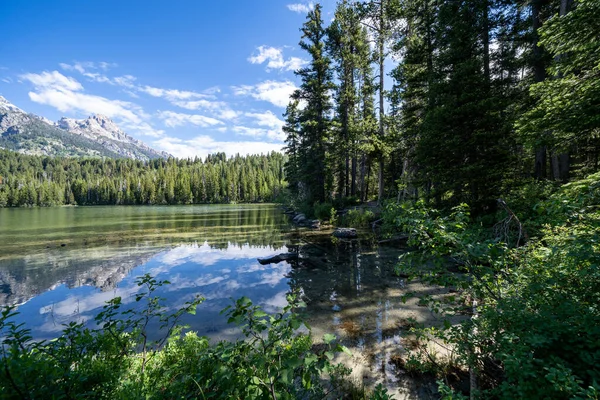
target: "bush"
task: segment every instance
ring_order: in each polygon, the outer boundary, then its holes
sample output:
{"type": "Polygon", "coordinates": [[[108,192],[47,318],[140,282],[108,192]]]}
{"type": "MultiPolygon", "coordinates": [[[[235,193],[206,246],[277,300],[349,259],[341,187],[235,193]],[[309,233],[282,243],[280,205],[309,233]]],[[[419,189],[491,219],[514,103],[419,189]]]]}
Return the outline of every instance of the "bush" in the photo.
{"type": "Polygon", "coordinates": [[[167,314],[161,298],[154,295],[155,290],[166,283],[145,275],[137,280],[142,290],[136,297],[136,303],[146,304],[142,311],[124,310],[120,298],[111,299],[97,318],[99,329],[84,328],[82,324],[70,323],[57,340],[33,342],[29,330],[11,321],[15,313],[13,308],[6,308],[0,316],[0,332],[2,352],[0,371],[0,391],[5,399],[38,398],[71,399],[87,398],[133,399],[193,398],[214,399],[244,398],[253,399],[277,399],[340,397],[338,389],[332,385],[346,373],[346,369],[330,364],[335,352],[348,350],[334,343],[334,335],[325,335],[326,349],[313,352],[311,336],[297,332],[303,323],[293,311],[304,305],[294,293],[288,296],[289,305],[276,315],[268,315],[245,297],[223,311],[229,316],[229,322],[241,326],[245,339],[211,345],[209,339],[184,330],[177,322],[182,313],[193,313],[203,299],[197,298],[173,314],[167,314]],[[155,342],[148,342],[146,326],[158,320],[165,336],[155,342]],[[329,382],[322,380],[324,373],[332,378],[329,382]]]}
{"type": "Polygon", "coordinates": [[[332,214],[332,208],[335,214],[335,209],[332,203],[325,202],[323,203],[314,203],[312,210],[313,215],[320,220],[325,221],[330,221],[332,214]]]}
{"type": "Polygon", "coordinates": [[[464,309],[465,304],[479,315],[454,326],[448,323],[438,329],[429,329],[426,333],[448,343],[456,350],[457,362],[478,372],[480,398],[597,398],[600,390],[600,290],[600,207],[600,173],[579,181],[568,184],[536,205],[537,218],[530,222],[539,228],[539,239],[532,240],[520,247],[512,247],[472,222],[465,206],[456,207],[450,215],[444,215],[421,204],[403,206],[401,212],[395,212],[394,223],[410,236],[409,244],[418,250],[403,255],[400,270],[427,282],[445,285],[457,289],[460,301],[447,304],[426,299],[432,310],[451,316],[464,309]],[[462,273],[457,274],[447,267],[456,264],[462,273]]]}
{"type": "Polygon", "coordinates": [[[341,225],[345,227],[353,227],[357,228],[362,227],[369,227],[371,222],[375,221],[375,214],[371,210],[359,209],[350,209],[341,219],[341,225]]]}

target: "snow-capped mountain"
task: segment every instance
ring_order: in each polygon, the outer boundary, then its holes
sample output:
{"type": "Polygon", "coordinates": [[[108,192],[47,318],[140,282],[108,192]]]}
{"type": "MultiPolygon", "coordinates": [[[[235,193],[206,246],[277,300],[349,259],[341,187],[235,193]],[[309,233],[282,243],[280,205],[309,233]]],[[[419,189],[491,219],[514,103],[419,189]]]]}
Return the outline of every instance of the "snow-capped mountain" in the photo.
{"type": "Polygon", "coordinates": [[[64,118],[55,123],[43,117],[27,113],[0,96],[0,148],[5,148],[28,154],[59,156],[103,156],[117,158],[125,157],[140,160],[147,160],[155,158],[169,158],[169,153],[156,151],[140,141],[129,136],[107,117],[98,114],[83,120],[64,118]]]}

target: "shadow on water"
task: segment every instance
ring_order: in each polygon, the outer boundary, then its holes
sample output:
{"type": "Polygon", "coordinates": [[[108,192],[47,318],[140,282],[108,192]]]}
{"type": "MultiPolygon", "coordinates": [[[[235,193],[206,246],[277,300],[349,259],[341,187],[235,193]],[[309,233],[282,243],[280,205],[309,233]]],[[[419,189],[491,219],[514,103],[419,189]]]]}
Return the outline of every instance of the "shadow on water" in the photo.
{"type": "Polygon", "coordinates": [[[306,317],[317,340],[327,333],[335,333],[353,353],[352,357],[341,356],[339,360],[353,368],[353,378],[373,387],[376,382],[383,382],[394,392],[397,398],[434,398],[435,388],[428,383],[417,383],[398,368],[392,360],[403,352],[403,339],[409,337],[406,321],[411,318],[422,323],[433,325],[443,322],[426,308],[419,305],[418,299],[402,299],[407,293],[414,292],[424,295],[440,296],[446,293],[444,289],[425,286],[419,283],[408,283],[393,272],[403,249],[379,246],[367,234],[358,240],[339,240],[326,236],[313,236],[306,240],[298,239],[301,244],[299,258],[289,276],[289,283],[292,288],[301,290],[307,304],[306,317]]]}

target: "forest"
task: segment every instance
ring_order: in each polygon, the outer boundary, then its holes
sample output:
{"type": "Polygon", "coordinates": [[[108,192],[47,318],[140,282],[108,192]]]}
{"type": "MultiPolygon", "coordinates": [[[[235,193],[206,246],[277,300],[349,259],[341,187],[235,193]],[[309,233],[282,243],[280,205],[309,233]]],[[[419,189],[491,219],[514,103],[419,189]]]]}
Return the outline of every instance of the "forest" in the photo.
{"type": "Polygon", "coordinates": [[[204,159],[157,159],[146,162],[124,159],[96,158],[56,158],[25,155],[0,149],[0,207],[23,206],[90,205],[140,205],[263,202],[273,201],[279,194],[284,186],[284,155],[275,152],[267,155],[242,157],[238,156],[228,158],[224,153],[209,155],[204,159]]]}
{"type": "Polygon", "coordinates": [[[380,0],[357,2],[339,1],[332,23],[326,26],[320,5],[311,12],[301,30],[301,46],[311,63],[296,72],[301,82],[286,111],[286,172],[290,190],[301,200],[309,204],[352,196],[364,201],[370,198],[406,200],[427,199],[439,207],[450,207],[465,202],[481,212],[494,211],[497,199],[531,179],[564,183],[598,170],[600,145],[598,112],[600,87],[598,2],[590,0],[472,0],[463,2],[432,0],[380,0]]]}
{"type": "MultiPolygon", "coordinates": [[[[390,238],[400,235],[407,242],[396,269],[398,276],[448,288],[447,297],[421,296],[421,304],[442,317],[440,326],[423,326],[408,320],[406,329],[415,339],[397,364],[406,375],[436,379],[440,399],[599,399],[600,391],[600,1],[596,0],[340,0],[331,19],[317,3],[300,29],[300,44],[310,62],[295,72],[300,82],[285,112],[286,154],[227,158],[222,154],[202,160],[155,160],[145,164],[128,160],[41,158],[0,151],[0,204],[4,206],[67,204],[187,204],[199,202],[271,201],[282,192],[291,206],[309,211],[376,200],[379,214],[368,223],[390,238]],[[446,357],[431,349],[430,343],[442,343],[446,357]]],[[[26,329],[9,321],[15,309],[6,309],[0,316],[0,329],[6,337],[0,386],[9,398],[39,397],[82,398],[92,393],[109,398],[368,398],[344,386],[340,366],[333,365],[334,353],[347,351],[328,334],[323,348],[314,349],[308,336],[296,333],[301,297],[291,292],[285,311],[272,317],[244,298],[225,311],[232,322],[241,325],[247,340],[210,346],[205,338],[183,333],[175,321],[182,313],[194,311],[201,298],[168,316],[152,292],[164,283],[145,275],[139,281],[147,309],[140,315],[123,312],[119,297],[106,305],[96,322],[103,328],[91,332],[78,324],[69,325],[58,340],[32,345],[26,329]],[[153,345],[146,343],[145,326],[152,317],[170,327],[163,342],[153,345]]],[[[390,398],[382,385],[369,398],[390,398]]]]}
{"type": "Polygon", "coordinates": [[[301,29],[300,45],[311,62],[296,73],[301,82],[286,110],[286,174],[293,206],[316,214],[332,206],[376,199],[382,210],[380,218],[367,224],[391,237],[404,238],[408,246],[397,265],[399,276],[449,288],[451,294],[443,299],[415,294],[423,304],[445,319],[442,326],[423,326],[413,321],[410,331],[419,337],[399,362],[400,369],[415,376],[436,375],[441,399],[466,398],[598,398],[600,390],[600,309],[599,235],[600,229],[600,2],[596,0],[374,0],[359,2],[340,0],[330,24],[318,4],[309,14],[301,29]],[[465,314],[471,317],[456,325],[450,319],[465,314]],[[442,344],[447,356],[431,348],[432,343],[442,344]]]}

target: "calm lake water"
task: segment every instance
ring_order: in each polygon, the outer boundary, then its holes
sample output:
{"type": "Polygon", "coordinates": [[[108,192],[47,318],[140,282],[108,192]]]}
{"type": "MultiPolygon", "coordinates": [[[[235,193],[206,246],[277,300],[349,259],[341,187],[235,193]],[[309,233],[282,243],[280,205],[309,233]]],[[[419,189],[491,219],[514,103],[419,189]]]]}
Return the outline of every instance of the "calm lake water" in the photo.
{"type": "Polygon", "coordinates": [[[168,279],[171,283],[158,291],[173,311],[198,294],[206,298],[195,316],[187,316],[183,321],[202,334],[218,340],[236,338],[240,331],[229,325],[219,311],[232,303],[231,299],[247,296],[271,313],[282,308],[290,288],[300,288],[307,303],[306,315],[316,339],[329,332],[335,334],[355,352],[350,362],[357,379],[372,379],[401,384],[403,379],[390,361],[393,354],[402,348],[402,321],[409,317],[426,322],[433,317],[415,301],[402,302],[401,297],[409,291],[435,294],[436,290],[413,283],[409,285],[392,273],[401,249],[375,246],[365,234],[360,240],[335,240],[327,233],[301,231],[291,226],[279,209],[272,205],[211,205],[207,206],[131,207],[73,207],[26,209],[0,209],[0,305],[18,305],[19,321],[25,322],[36,338],[56,337],[68,321],[84,321],[93,326],[93,319],[107,300],[119,295],[128,306],[135,306],[134,296],[139,290],[134,280],[146,272],[161,280],[168,279]],[[289,244],[300,244],[300,259],[294,266],[287,263],[260,265],[255,258],[286,252],[289,244]]]}

